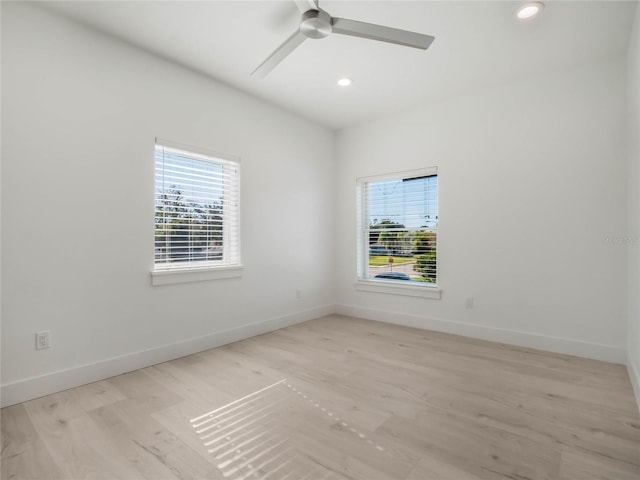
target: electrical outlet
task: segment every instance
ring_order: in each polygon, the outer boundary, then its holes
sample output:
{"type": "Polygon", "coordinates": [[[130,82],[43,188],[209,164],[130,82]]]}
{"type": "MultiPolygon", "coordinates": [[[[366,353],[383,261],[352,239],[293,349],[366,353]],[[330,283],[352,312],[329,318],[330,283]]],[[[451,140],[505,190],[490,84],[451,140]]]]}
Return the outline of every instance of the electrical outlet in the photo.
{"type": "Polygon", "coordinates": [[[473,309],[474,305],[474,299],[473,297],[469,297],[465,299],[465,308],[468,309],[473,309]]]}
{"type": "Polygon", "coordinates": [[[301,299],[302,297],[302,290],[298,289],[296,291],[296,297],[297,299],[301,299]]]}
{"type": "Polygon", "coordinates": [[[36,340],[36,350],[40,350],[50,348],[50,331],[44,331],[40,332],[36,332],[35,336],[36,340]]]}

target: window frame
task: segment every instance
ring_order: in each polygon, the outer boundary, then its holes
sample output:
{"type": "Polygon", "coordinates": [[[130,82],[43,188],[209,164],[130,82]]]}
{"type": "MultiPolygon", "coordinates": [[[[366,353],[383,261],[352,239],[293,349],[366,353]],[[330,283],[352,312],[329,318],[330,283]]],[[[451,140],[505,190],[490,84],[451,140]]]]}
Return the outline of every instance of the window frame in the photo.
{"type": "MultiPolygon", "coordinates": [[[[369,184],[390,181],[404,180],[419,177],[431,176],[435,175],[439,177],[438,166],[430,167],[378,175],[356,178],[356,208],[357,212],[356,231],[357,246],[356,251],[357,263],[355,289],[362,291],[437,299],[441,299],[441,293],[439,271],[439,263],[436,256],[436,283],[409,282],[386,279],[377,279],[368,277],[369,259],[369,228],[368,196],[365,190],[369,184]]],[[[439,210],[439,198],[440,190],[438,177],[438,185],[436,196],[439,210]]],[[[439,235],[436,234],[436,252],[438,251],[439,235]]]]}
{"type": "MultiPolygon", "coordinates": [[[[216,265],[207,260],[191,262],[187,265],[174,264],[168,263],[162,264],[156,263],[155,252],[156,231],[154,222],[154,252],[153,267],[151,271],[151,277],[152,285],[160,285],[242,277],[243,272],[241,232],[241,160],[239,156],[221,153],[209,149],[156,138],[154,144],[154,218],[155,220],[155,199],[157,194],[155,180],[157,174],[155,162],[157,147],[163,147],[180,151],[198,157],[206,157],[197,159],[214,163],[220,159],[223,169],[232,164],[237,170],[237,181],[235,187],[237,191],[237,202],[235,208],[231,209],[228,205],[223,205],[223,233],[227,227],[232,220],[237,223],[237,236],[235,257],[237,261],[216,265]]],[[[227,257],[230,246],[225,234],[223,237],[223,258],[227,257]]]]}

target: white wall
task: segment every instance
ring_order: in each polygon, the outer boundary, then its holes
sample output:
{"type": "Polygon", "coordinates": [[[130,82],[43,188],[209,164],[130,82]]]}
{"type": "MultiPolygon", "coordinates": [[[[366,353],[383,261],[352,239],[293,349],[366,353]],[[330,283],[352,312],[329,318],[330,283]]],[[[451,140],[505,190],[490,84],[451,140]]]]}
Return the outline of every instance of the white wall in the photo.
{"type": "Polygon", "coordinates": [[[523,83],[504,86],[342,130],[337,137],[337,293],[339,312],[620,362],[625,363],[626,297],[626,249],[617,242],[626,233],[625,94],[625,63],[622,57],[579,68],[540,76],[523,83]],[[355,185],[357,177],[438,165],[440,193],[438,261],[442,300],[433,300],[357,291],[353,287],[356,272],[355,185]],[[475,297],[474,310],[465,310],[465,297],[475,297]]]}
{"type": "MultiPolygon", "coordinates": [[[[340,312],[621,362],[625,362],[627,297],[629,301],[629,365],[639,364],[639,244],[625,240],[638,238],[640,182],[637,79],[628,82],[633,108],[630,121],[626,111],[624,57],[545,75],[349,128],[337,135],[300,118],[28,4],[2,2],[2,356],[2,400],[5,405],[327,313],[337,304],[340,312]],[[241,156],[243,169],[242,200],[243,278],[152,288],[149,274],[153,260],[153,141],[155,136],[241,156]],[[355,178],[434,165],[439,167],[441,193],[439,251],[441,301],[355,291],[355,178]],[[34,331],[51,329],[53,348],[35,352],[34,331]],[[625,127],[631,122],[630,189],[626,192],[625,127]],[[474,296],[475,309],[464,310],[464,298],[474,296]],[[629,291],[623,274],[629,260],[629,291]]],[[[628,68],[638,78],[638,18],[628,68]]]]}
{"type": "Polygon", "coordinates": [[[629,313],[628,324],[627,363],[630,376],[635,389],[636,397],[640,407],[640,91],[640,8],[637,8],[633,30],[629,44],[628,57],[628,80],[628,128],[629,190],[629,200],[628,215],[629,227],[626,245],[628,249],[628,297],[629,313]]]}
{"type": "Polygon", "coordinates": [[[325,260],[333,250],[333,206],[329,192],[333,179],[333,133],[301,118],[30,5],[17,2],[2,2],[2,286],[3,399],[6,404],[200,349],[330,312],[334,301],[331,288],[332,268],[325,260]],[[242,157],[242,204],[243,278],[156,287],[151,287],[150,272],[153,262],[153,149],[155,136],[242,157]],[[34,331],[51,330],[53,348],[43,351],[34,350],[34,331]],[[302,299],[296,300],[295,289],[302,289],[302,299]]]}
{"type": "MultiPolygon", "coordinates": [[[[2,287],[1,283],[2,279],[2,275],[0,274],[0,386],[1,382],[2,360],[2,338],[1,334],[2,328],[1,329],[2,323],[2,287]]],[[[2,149],[2,134],[1,136],[2,128],[2,116],[0,113],[0,187],[2,183],[1,177],[2,163],[2,157],[1,153],[2,149]]],[[[0,273],[2,268],[2,256],[1,254],[2,250],[1,241],[2,235],[1,214],[0,217],[0,273]]],[[[1,386],[0,389],[0,405],[2,405],[2,397],[1,386]]],[[[2,10],[0,7],[0,26],[2,19],[2,10]]],[[[0,76],[0,93],[2,88],[2,84],[1,73],[0,76]]],[[[0,194],[0,212],[2,211],[1,200],[1,191],[0,194]]],[[[1,36],[0,34],[0,51],[1,49],[1,36]]],[[[1,72],[1,61],[0,63],[0,74],[1,72]]],[[[1,104],[1,97],[0,102],[1,104]]]]}

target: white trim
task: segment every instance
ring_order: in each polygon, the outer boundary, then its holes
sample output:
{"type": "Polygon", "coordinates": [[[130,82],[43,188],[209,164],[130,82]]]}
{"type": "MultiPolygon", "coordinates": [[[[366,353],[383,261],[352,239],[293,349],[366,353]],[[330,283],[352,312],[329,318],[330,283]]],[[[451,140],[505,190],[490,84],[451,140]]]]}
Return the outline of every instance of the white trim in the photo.
{"type": "Polygon", "coordinates": [[[356,290],[379,293],[399,295],[419,297],[439,300],[441,297],[441,289],[436,286],[426,285],[418,285],[387,282],[379,280],[359,280],[355,282],[356,290]]]}
{"type": "Polygon", "coordinates": [[[424,168],[390,173],[356,178],[357,183],[363,183],[380,182],[388,180],[397,180],[403,178],[407,178],[438,175],[438,167],[436,166],[424,168]]]}
{"type": "MultiPolygon", "coordinates": [[[[195,269],[203,271],[211,267],[217,268],[226,267],[241,267],[240,206],[241,189],[240,166],[240,158],[236,156],[214,152],[204,148],[185,145],[174,142],[156,138],[154,159],[156,180],[155,208],[156,222],[160,211],[165,224],[165,200],[158,200],[158,191],[162,192],[162,198],[167,192],[167,179],[173,184],[174,174],[167,175],[165,160],[165,152],[172,152],[186,158],[212,163],[222,168],[221,179],[214,181],[214,185],[221,189],[222,209],[222,256],[221,261],[194,261],[189,259],[176,265],[167,262],[166,258],[155,259],[155,265],[152,274],[152,285],[159,285],[169,283],[180,283],[221,278],[231,278],[230,274],[226,273],[167,276],[159,276],[156,282],[155,273],[169,271],[174,272],[195,269]],[[159,156],[163,157],[160,167],[159,156]],[[159,182],[160,176],[162,180],[160,186],[159,182]]],[[[202,177],[197,181],[202,182],[208,179],[202,174],[195,177],[202,177]]],[[[154,234],[154,245],[157,240],[157,230],[154,234]]],[[[190,174],[190,170],[185,170],[184,175],[190,174]]],[[[166,246],[171,249],[172,243],[166,246]]],[[[191,224],[190,219],[187,224],[191,224]]]]}
{"type": "Polygon", "coordinates": [[[2,385],[1,390],[2,407],[8,406],[39,397],[125,373],[248,338],[316,318],[334,313],[334,305],[325,305],[304,311],[292,313],[231,329],[154,348],[50,373],[17,381],[2,385]]]}
{"type": "Polygon", "coordinates": [[[632,358],[627,357],[627,369],[634,392],[639,411],[640,413],[640,369],[632,358]]]}
{"type": "Polygon", "coordinates": [[[640,409],[640,369],[631,359],[626,359],[626,350],[620,347],[542,335],[422,316],[349,305],[325,305],[308,310],[294,313],[175,343],[25,379],[2,385],[0,395],[3,407],[132,371],[272,331],[309,320],[329,315],[333,313],[422,329],[437,331],[542,350],[623,364],[627,361],[627,367],[640,409]]]}
{"type": "Polygon", "coordinates": [[[241,157],[235,155],[218,152],[198,146],[189,145],[163,139],[156,137],[154,145],[179,150],[186,153],[202,155],[209,158],[204,160],[225,160],[233,162],[240,163],[241,157]]]}
{"type": "Polygon", "coordinates": [[[234,266],[232,267],[216,267],[196,269],[160,270],[151,272],[151,281],[153,286],[172,284],[195,282],[200,281],[236,278],[242,277],[243,273],[243,266],[234,266]]]}
{"type": "MultiPolygon", "coordinates": [[[[438,166],[424,168],[356,178],[356,238],[357,258],[356,273],[358,282],[366,282],[371,280],[369,263],[370,253],[371,226],[369,224],[369,200],[370,184],[388,181],[400,181],[438,176],[438,166]]],[[[385,293],[432,298],[440,299],[440,291],[433,290],[431,294],[417,293],[408,288],[403,294],[399,288],[383,288],[373,285],[369,286],[357,283],[355,289],[381,293],[385,293]]],[[[436,234],[436,252],[437,250],[437,219],[435,227],[425,229],[436,234]]],[[[438,265],[436,260],[436,279],[437,281],[438,265]]],[[[435,190],[438,198],[439,188],[435,190]]]]}
{"type": "Polygon", "coordinates": [[[505,329],[456,321],[363,307],[352,305],[337,305],[335,310],[338,314],[423,329],[443,332],[485,340],[498,342],[546,351],[572,355],[620,364],[624,364],[626,359],[626,350],[622,347],[588,342],[505,329]]]}

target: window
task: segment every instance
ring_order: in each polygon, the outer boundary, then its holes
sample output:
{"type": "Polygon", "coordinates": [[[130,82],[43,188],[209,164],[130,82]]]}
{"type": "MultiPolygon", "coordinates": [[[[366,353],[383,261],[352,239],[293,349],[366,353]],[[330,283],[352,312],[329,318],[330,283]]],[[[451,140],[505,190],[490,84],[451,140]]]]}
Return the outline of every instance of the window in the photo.
{"type": "Polygon", "coordinates": [[[214,154],[157,140],[155,148],[155,259],[154,272],[167,272],[221,269],[240,266],[240,231],[239,227],[240,169],[239,160],[218,154],[214,154]]]}
{"type": "Polygon", "coordinates": [[[358,280],[369,281],[409,287],[437,287],[438,178],[437,168],[432,168],[381,176],[358,179],[358,280]]]}

